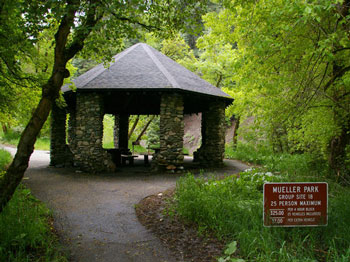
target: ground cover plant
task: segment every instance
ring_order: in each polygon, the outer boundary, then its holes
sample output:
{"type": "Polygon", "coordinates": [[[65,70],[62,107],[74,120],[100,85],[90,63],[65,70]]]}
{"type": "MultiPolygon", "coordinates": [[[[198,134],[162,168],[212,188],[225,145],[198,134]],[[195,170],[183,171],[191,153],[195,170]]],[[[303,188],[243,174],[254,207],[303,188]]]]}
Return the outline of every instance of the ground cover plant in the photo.
{"type": "Polygon", "coordinates": [[[23,186],[19,186],[10,202],[9,203],[0,215],[0,261],[68,261],[58,247],[58,242],[57,238],[51,230],[53,229],[51,214],[47,208],[35,198],[31,195],[30,191],[23,186]]]}
{"type": "Polygon", "coordinates": [[[253,146],[247,143],[240,143],[235,147],[230,144],[226,144],[225,157],[231,159],[235,159],[250,163],[255,165],[262,166],[271,171],[288,175],[295,175],[300,177],[305,177],[308,179],[315,179],[322,178],[331,173],[325,160],[320,157],[320,156],[308,153],[296,154],[292,154],[283,152],[279,153],[275,153],[271,148],[266,145],[253,146]]]}
{"type": "Polygon", "coordinates": [[[0,150],[0,173],[4,171],[7,166],[10,162],[11,160],[11,156],[9,152],[5,150],[1,149],[0,150]]]}
{"type": "Polygon", "coordinates": [[[240,260],[249,261],[350,261],[350,209],[346,208],[350,203],[350,189],[325,176],[327,170],[309,155],[303,155],[293,156],[273,154],[268,157],[262,152],[258,152],[245,148],[240,152],[227,151],[227,154],[241,154],[245,152],[245,161],[260,163],[259,167],[249,169],[237,175],[227,177],[221,180],[200,178],[189,175],[179,180],[176,189],[174,209],[184,220],[197,223],[199,232],[204,233],[208,230],[213,231],[220,238],[225,239],[228,245],[224,256],[218,261],[242,261],[240,260]],[[269,228],[263,226],[263,183],[268,182],[282,182],[285,181],[291,182],[322,181],[329,182],[328,226],[324,227],[290,228],[269,228]],[[324,171],[319,173],[319,169],[324,171]]]}
{"type": "MultiPolygon", "coordinates": [[[[20,132],[15,132],[17,131],[9,130],[5,135],[2,131],[0,134],[0,143],[1,143],[9,145],[17,146],[20,138],[20,132]]],[[[50,139],[47,137],[38,137],[34,146],[36,150],[50,150],[50,139]]]]}
{"type": "MultiPolygon", "coordinates": [[[[68,261],[59,249],[57,237],[52,231],[53,229],[51,213],[44,205],[31,195],[30,191],[21,184],[17,189],[12,199],[0,214],[0,261],[68,261]]],[[[0,180],[2,174],[12,159],[10,154],[6,151],[0,149],[0,180]]]]}

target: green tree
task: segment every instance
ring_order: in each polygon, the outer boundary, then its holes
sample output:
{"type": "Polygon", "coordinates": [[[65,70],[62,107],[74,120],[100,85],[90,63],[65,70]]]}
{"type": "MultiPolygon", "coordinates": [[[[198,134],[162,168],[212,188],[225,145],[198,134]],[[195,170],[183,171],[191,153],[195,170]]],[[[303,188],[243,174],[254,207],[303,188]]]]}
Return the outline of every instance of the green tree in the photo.
{"type": "Polygon", "coordinates": [[[215,24],[212,20],[210,33],[213,43],[224,42],[238,47],[233,56],[235,60],[231,68],[234,84],[235,101],[242,115],[254,115],[259,131],[268,139],[275,150],[284,150],[293,151],[297,150],[310,151],[325,156],[328,160],[331,167],[338,171],[345,166],[346,156],[350,141],[350,62],[349,58],[350,52],[350,1],[335,1],[325,0],[313,2],[299,1],[273,0],[275,1],[222,1],[225,8],[219,15],[229,17],[233,19],[217,19],[215,24]]]}
{"type": "Polygon", "coordinates": [[[123,38],[134,38],[141,28],[151,30],[164,35],[180,29],[189,17],[194,17],[193,12],[201,14],[205,5],[205,1],[184,1],[180,0],[166,1],[161,0],[151,1],[112,1],[90,0],[45,1],[37,0],[22,0],[18,1],[4,0],[0,4],[0,49],[3,63],[1,63],[2,76],[12,75],[14,80],[22,74],[17,58],[22,54],[27,55],[27,49],[31,49],[39,34],[43,29],[55,27],[53,49],[53,65],[48,79],[44,84],[38,83],[42,92],[40,100],[28,124],[22,134],[14,160],[0,181],[0,211],[6,205],[22,178],[25,171],[37,137],[50,112],[52,105],[59,96],[59,92],[65,78],[69,77],[70,73],[67,67],[68,62],[79,53],[85,58],[89,57],[94,60],[111,59],[116,49],[122,48],[123,38]],[[4,55],[8,49],[8,54],[4,55]]]}

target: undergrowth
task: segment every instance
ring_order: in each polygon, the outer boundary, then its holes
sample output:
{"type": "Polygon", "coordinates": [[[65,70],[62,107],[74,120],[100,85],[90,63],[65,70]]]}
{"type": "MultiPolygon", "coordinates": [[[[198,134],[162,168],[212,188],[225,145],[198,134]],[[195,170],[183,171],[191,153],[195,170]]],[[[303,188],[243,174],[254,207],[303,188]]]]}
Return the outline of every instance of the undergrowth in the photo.
{"type": "MultiPolygon", "coordinates": [[[[20,185],[9,202],[0,214],[0,261],[9,262],[53,261],[59,262],[67,261],[64,255],[59,249],[59,245],[57,237],[53,232],[52,221],[52,217],[50,212],[42,203],[32,196],[29,189],[27,189],[22,185],[20,185]]],[[[6,151],[0,149],[0,179],[11,159],[11,155],[6,151]]]]}
{"type": "Polygon", "coordinates": [[[7,169],[5,168],[10,164],[12,157],[11,159],[11,155],[8,151],[1,149],[0,150],[0,174],[3,170],[7,169]]]}
{"type": "Polygon", "coordinates": [[[214,231],[219,238],[225,239],[229,243],[237,240],[238,250],[235,255],[247,261],[343,261],[350,261],[350,219],[346,219],[350,216],[350,209],[345,207],[350,205],[349,189],[343,188],[334,183],[330,185],[329,200],[329,222],[327,227],[298,228],[267,228],[263,226],[263,183],[272,182],[291,181],[286,177],[257,169],[253,169],[238,176],[231,176],[219,181],[213,179],[195,178],[192,174],[178,180],[175,197],[176,212],[187,221],[195,222],[201,232],[208,230],[214,231]]]}
{"type": "Polygon", "coordinates": [[[51,230],[53,229],[50,222],[51,218],[51,215],[48,209],[41,203],[31,195],[30,191],[23,186],[19,186],[16,191],[11,200],[0,214],[0,261],[67,261],[66,259],[58,249],[58,242],[57,238],[51,230]]]}
{"type": "MultiPolygon", "coordinates": [[[[0,134],[0,143],[16,146],[18,145],[20,138],[21,134],[20,132],[9,130],[5,135],[2,131],[0,134]]],[[[46,137],[38,137],[35,144],[34,148],[37,150],[50,150],[50,139],[46,137]]]]}
{"type": "Polygon", "coordinates": [[[235,148],[230,144],[226,145],[225,152],[226,158],[232,159],[236,159],[251,163],[259,166],[263,166],[270,171],[284,173],[287,175],[303,176],[316,177],[324,177],[329,171],[327,164],[324,160],[314,155],[306,153],[302,154],[275,153],[267,147],[260,146],[258,149],[256,149],[248,144],[240,143],[235,148]]]}
{"type": "Polygon", "coordinates": [[[197,223],[199,232],[214,231],[219,238],[223,239],[229,244],[224,256],[218,261],[243,261],[238,258],[248,261],[276,261],[280,262],[299,261],[350,261],[350,209],[350,188],[342,186],[335,179],[328,175],[328,167],[312,155],[304,154],[291,155],[287,154],[274,154],[265,148],[257,152],[248,146],[242,145],[235,150],[226,149],[226,156],[258,165],[237,175],[233,175],[221,180],[196,178],[192,175],[179,179],[177,183],[174,208],[175,212],[187,221],[197,223]],[[329,182],[328,226],[322,227],[285,228],[263,227],[263,183],[268,182],[316,182],[329,182]],[[229,248],[237,245],[237,249],[229,248]]]}

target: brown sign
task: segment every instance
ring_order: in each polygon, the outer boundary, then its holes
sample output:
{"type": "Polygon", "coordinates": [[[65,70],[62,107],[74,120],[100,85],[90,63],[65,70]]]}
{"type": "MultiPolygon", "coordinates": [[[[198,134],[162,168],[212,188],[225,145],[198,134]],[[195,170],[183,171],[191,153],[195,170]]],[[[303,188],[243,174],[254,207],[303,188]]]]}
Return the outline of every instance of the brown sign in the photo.
{"type": "Polygon", "coordinates": [[[326,226],[327,224],[328,189],[328,183],[318,182],[316,183],[264,183],[264,226],[326,226]]]}

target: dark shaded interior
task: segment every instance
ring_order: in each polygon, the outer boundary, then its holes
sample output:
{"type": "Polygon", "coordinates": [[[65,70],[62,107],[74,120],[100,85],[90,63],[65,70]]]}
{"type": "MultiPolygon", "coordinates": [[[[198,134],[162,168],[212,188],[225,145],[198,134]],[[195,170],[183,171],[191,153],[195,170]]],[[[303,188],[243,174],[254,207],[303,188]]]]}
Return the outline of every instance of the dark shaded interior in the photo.
{"type": "MultiPolygon", "coordinates": [[[[175,91],[166,89],[154,91],[139,89],[141,90],[118,90],[98,90],[103,94],[105,114],[117,114],[140,115],[159,115],[160,111],[160,102],[162,93],[173,92],[175,91]]],[[[209,102],[225,100],[227,106],[232,103],[233,99],[207,95],[198,93],[179,91],[183,95],[184,101],[184,114],[199,113],[205,111],[209,102]]],[[[66,92],[64,95],[67,103],[70,108],[75,108],[76,100],[76,92],[66,92]]],[[[78,92],[84,92],[81,88],[78,92]]]]}

